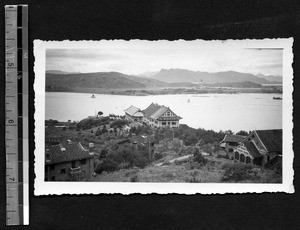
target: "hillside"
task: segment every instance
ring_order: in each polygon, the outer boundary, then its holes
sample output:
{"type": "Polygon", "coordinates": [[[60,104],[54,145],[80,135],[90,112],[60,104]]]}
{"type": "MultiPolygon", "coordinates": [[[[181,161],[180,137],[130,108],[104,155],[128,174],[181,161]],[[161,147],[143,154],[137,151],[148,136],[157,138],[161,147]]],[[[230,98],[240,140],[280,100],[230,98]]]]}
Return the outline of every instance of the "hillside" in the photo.
{"type": "Polygon", "coordinates": [[[266,79],[268,81],[270,81],[270,83],[282,83],[282,79],[283,80],[281,76],[267,75],[267,76],[262,74],[258,74],[255,76],[259,76],[258,77],[266,79]]]}
{"type": "Polygon", "coordinates": [[[274,83],[269,81],[264,78],[259,77],[252,74],[245,73],[241,73],[233,71],[222,72],[212,73],[196,71],[192,71],[183,69],[171,69],[169,70],[163,69],[158,73],[150,78],[154,79],[169,82],[181,82],[186,81],[184,82],[203,83],[208,83],[213,84],[213,83],[236,82],[242,82],[249,81],[258,84],[267,84],[274,83]]]}
{"type": "MultiPolygon", "coordinates": [[[[70,89],[66,91],[72,91],[76,88],[110,88],[114,89],[127,88],[142,88],[153,87],[166,86],[167,84],[157,80],[153,79],[144,78],[131,76],[115,72],[100,72],[96,73],[91,73],[69,74],[56,74],[46,73],[46,89],[52,91],[56,89],[70,89]]],[[[61,90],[59,91],[65,91],[61,90]]]]}
{"type": "Polygon", "coordinates": [[[46,73],[49,74],[47,73],[52,74],[78,74],[81,72],[70,72],[58,70],[47,70],[46,73]]]}
{"type": "Polygon", "coordinates": [[[261,84],[257,84],[249,81],[245,81],[243,82],[226,82],[210,84],[207,84],[207,86],[216,87],[222,87],[239,88],[261,88],[262,86],[261,84]]]}

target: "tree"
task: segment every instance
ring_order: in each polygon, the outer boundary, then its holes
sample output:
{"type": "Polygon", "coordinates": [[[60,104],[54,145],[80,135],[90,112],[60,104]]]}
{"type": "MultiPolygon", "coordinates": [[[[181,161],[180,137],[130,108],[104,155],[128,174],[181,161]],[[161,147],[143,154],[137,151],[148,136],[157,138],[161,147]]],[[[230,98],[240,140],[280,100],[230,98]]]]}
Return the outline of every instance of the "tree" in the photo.
{"type": "Polygon", "coordinates": [[[241,130],[235,134],[237,135],[248,136],[249,134],[247,131],[241,130]]]}
{"type": "Polygon", "coordinates": [[[102,110],[101,112],[100,110],[97,115],[100,116],[104,115],[103,114],[102,110]]]}
{"type": "Polygon", "coordinates": [[[125,120],[117,120],[113,122],[112,121],[111,127],[114,128],[121,128],[129,123],[125,120]]]}
{"type": "Polygon", "coordinates": [[[227,134],[233,134],[232,130],[228,130],[224,132],[227,134]]]}
{"type": "Polygon", "coordinates": [[[103,125],[102,132],[102,134],[109,132],[108,131],[105,125],[103,125]]]}

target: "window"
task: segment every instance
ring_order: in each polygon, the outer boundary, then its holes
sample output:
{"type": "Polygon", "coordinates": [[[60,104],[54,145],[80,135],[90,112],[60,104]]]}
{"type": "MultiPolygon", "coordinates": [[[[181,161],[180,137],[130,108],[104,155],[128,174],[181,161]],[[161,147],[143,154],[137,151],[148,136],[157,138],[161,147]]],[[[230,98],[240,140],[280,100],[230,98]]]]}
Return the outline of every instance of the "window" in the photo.
{"type": "Polygon", "coordinates": [[[66,172],[66,170],[65,169],[61,169],[61,174],[65,174],[66,172]]]}
{"type": "Polygon", "coordinates": [[[267,161],[270,161],[270,156],[267,156],[267,161]]]}
{"type": "Polygon", "coordinates": [[[55,169],[55,165],[51,164],[53,165],[50,165],[50,171],[54,171],[55,169]]]}
{"type": "Polygon", "coordinates": [[[170,125],[170,122],[168,122],[168,125],[170,125]]]}
{"type": "Polygon", "coordinates": [[[166,125],[166,122],[162,122],[162,125],[166,125]]]}
{"type": "Polygon", "coordinates": [[[247,164],[251,163],[251,159],[248,155],[246,158],[246,162],[247,164]]]}
{"type": "Polygon", "coordinates": [[[245,161],[245,157],[242,153],[240,156],[240,162],[244,163],[245,161]]]}
{"type": "Polygon", "coordinates": [[[72,163],[72,166],[70,167],[75,168],[76,164],[75,166],[75,161],[72,161],[71,165],[72,163]]]}
{"type": "Polygon", "coordinates": [[[172,125],[176,125],[176,122],[172,122],[172,125]]]}
{"type": "MultiPolygon", "coordinates": [[[[86,163],[86,159],[83,159],[80,161],[81,165],[85,165],[86,163]]],[[[125,147],[127,146],[126,144],[125,147]]]]}
{"type": "Polygon", "coordinates": [[[237,152],[235,152],[235,159],[238,160],[239,160],[239,153],[237,152]]]}

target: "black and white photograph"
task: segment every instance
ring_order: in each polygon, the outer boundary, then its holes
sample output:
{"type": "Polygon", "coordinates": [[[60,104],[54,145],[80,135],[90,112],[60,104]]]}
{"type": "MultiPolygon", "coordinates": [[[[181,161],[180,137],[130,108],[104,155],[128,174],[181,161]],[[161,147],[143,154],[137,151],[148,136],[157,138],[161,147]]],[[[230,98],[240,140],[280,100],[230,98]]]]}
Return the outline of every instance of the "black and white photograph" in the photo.
{"type": "Polygon", "coordinates": [[[84,193],[109,193],[120,192],[131,193],[138,192],[147,193],[151,192],[208,193],[281,191],[293,192],[293,172],[292,165],[293,153],[291,144],[292,116],[292,98],[291,39],[264,39],[266,40],[190,41],[181,40],[173,41],[120,40],[47,42],[35,41],[35,86],[36,98],[35,102],[36,152],[35,170],[37,177],[35,183],[35,191],[38,195],[47,193],[56,194],[67,193],[68,187],[84,193]],[[62,187],[62,192],[55,189],[62,187]],[[44,189],[53,185],[52,189],[44,189]]]}

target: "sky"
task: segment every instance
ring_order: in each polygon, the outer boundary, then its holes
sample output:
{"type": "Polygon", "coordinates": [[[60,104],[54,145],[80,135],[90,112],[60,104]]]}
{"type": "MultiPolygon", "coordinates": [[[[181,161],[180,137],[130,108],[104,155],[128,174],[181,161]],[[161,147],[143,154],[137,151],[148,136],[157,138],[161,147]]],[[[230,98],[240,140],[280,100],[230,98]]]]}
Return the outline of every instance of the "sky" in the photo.
{"type": "Polygon", "coordinates": [[[46,70],[57,70],[86,73],[91,72],[109,72],[113,71],[131,75],[137,75],[152,71],[158,71],[162,69],[186,69],[194,71],[217,72],[231,70],[246,73],[282,76],[282,49],[275,48],[270,49],[260,48],[252,48],[249,44],[241,45],[213,43],[201,43],[194,41],[155,41],[157,42],[135,40],[118,42],[110,40],[94,45],[88,45],[78,46],[74,45],[57,49],[53,48],[46,50],[46,70]]]}

